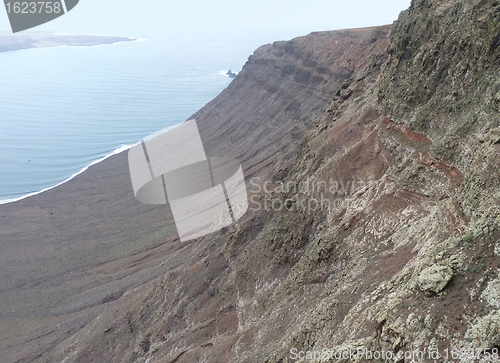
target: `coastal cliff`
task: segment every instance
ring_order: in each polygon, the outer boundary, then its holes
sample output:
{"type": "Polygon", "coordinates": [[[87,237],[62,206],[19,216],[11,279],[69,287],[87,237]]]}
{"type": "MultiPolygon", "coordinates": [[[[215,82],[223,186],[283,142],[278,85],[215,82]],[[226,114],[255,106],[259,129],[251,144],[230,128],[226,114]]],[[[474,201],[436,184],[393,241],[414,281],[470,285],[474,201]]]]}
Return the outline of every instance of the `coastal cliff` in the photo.
{"type": "MultiPolygon", "coordinates": [[[[65,229],[69,223],[76,229],[59,254],[84,256],[91,261],[56,269],[29,288],[14,280],[3,296],[10,298],[51,286],[51,299],[42,300],[50,314],[39,315],[40,305],[26,305],[30,314],[1,317],[17,331],[36,314],[37,333],[25,331],[1,349],[14,361],[121,362],[300,362],[291,352],[331,349],[331,353],[358,350],[424,353],[423,361],[432,360],[431,353],[479,347],[484,357],[500,348],[500,281],[498,275],[500,247],[499,180],[500,107],[498,1],[415,0],[392,26],[318,33],[258,48],[228,88],[195,115],[208,155],[235,157],[243,164],[251,208],[238,223],[200,239],[180,244],[165,209],[136,205],[127,182],[126,158],[121,154],[83,174],[73,182],[24,202],[0,207],[0,218],[9,226],[0,236],[29,246],[35,235],[50,248],[54,226],[65,229]],[[78,286],[66,270],[78,272],[78,286]],[[20,217],[25,221],[22,231],[15,226],[20,217]],[[57,324],[65,329],[46,330],[57,324]],[[96,191],[97,185],[113,185],[96,191]],[[68,205],[79,205],[68,212],[68,205]]],[[[332,360],[317,356],[316,363],[332,360]]]]}
{"type": "MultiPolygon", "coordinates": [[[[123,339],[106,328],[103,331],[87,328],[104,319],[112,319],[123,312],[121,309],[135,311],[138,306],[131,306],[140,301],[139,296],[163,279],[166,274],[180,268],[183,274],[191,275],[200,255],[218,256],[215,266],[226,263],[220,256],[226,237],[222,233],[206,239],[181,243],[176,236],[171,212],[166,208],[143,205],[134,200],[125,152],[96,165],[69,182],[37,196],[0,207],[0,238],[4,242],[0,261],[6,272],[0,276],[4,290],[0,292],[2,355],[7,361],[55,361],[64,359],[66,346],[72,338],[104,341],[100,335],[106,329],[106,338],[123,339]]],[[[250,58],[231,85],[216,98],[192,117],[196,117],[207,155],[234,157],[241,161],[248,179],[254,176],[265,178],[273,173],[277,164],[296,155],[307,130],[314,128],[315,119],[328,108],[332,96],[342,86],[343,81],[358,74],[371,64],[374,54],[384,53],[388,44],[388,27],[318,33],[261,47],[250,58]]],[[[115,358],[135,356],[137,328],[122,333],[129,334],[115,358]]],[[[84,361],[111,361],[107,352],[90,348],[91,352],[78,348],[79,354],[71,359],[84,361]]],[[[205,283],[203,278],[192,274],[192,281],[186,280],[187,293],[199,294],[205,283]]],[[[213,320],[212,311],[205,312],[206,319],[213,320]]],[[[223,298],[234,302],[232,294],[223,298]]],[[[233,315],[231,308],[228,317],[233,315]]]]}

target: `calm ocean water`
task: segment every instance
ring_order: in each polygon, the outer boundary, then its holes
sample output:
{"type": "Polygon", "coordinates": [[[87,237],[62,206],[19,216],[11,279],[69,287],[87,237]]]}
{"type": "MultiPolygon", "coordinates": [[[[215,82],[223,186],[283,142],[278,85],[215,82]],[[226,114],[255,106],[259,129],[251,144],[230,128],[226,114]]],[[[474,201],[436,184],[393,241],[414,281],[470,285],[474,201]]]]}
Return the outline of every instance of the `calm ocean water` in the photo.
{"type": "Polygon", "coordinates": [[[193,44],[186,40],[151,36],[147,41],[126,42],[92,47],[67,47],[45,48],[0,53],[0,67],[3,71],[0,83],[0,203],[12,201],[60,184],[102,158],[137,142],[151,133],[183,121],[220,93],[232,80],[223,73],[228,69],[239,70],[258,43],[242,44],[236,35],[233,43],[209,42],[193,44]]]}

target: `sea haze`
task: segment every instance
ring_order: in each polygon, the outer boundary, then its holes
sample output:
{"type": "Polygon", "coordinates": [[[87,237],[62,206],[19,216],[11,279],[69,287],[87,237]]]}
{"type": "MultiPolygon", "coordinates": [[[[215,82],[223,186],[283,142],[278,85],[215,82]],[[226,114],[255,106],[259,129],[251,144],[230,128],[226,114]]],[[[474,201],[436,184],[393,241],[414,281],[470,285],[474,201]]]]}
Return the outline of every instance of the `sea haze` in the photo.
{"type": "MultiPolygon", "coordinates": [[[[147,41],[137,41],[90,47],[62,47],[33,49],[0,53],[0,67],[3,71],[0,83],[0,203],[15,200],[59,184],[105,156],[132,145],[151,133],[183,121],[221,92],[232,80],[223,73],[229,69],[240,70],[249,53],[243,48],[221,44],[216,41],[195,43],[172,37],[168,38],[156,35],[148,37],[147,41]]],[[[130,34],[115,34],[134,37],[130,34]]]]}

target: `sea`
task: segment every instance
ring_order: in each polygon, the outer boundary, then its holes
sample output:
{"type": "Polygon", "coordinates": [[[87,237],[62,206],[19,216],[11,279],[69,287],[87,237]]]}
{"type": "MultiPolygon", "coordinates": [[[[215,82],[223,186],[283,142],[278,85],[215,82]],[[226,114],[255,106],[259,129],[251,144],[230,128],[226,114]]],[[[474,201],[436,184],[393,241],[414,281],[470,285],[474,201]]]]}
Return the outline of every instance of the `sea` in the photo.
{"type": "Polygon", "coordinates": [[[122,152],[152,133],[181,123],[219,94],[233,79],[226,75],[227,70],[240,71],[249,56],[259,45],[273,41],[273,34],[254,34],[239,33],[215,35],[196,42],[196,37],[168,36],[164,34],[148,34],[139,38],[134,34],[115,33],[110,35],[125,36],[137,39],[136,41],[94,46],[64,46],[23,50],[0,53],[0,68],[2,72],[0,79],[0,204],[10,203],[39,193],[64,183],[93,165],[116,153],[122,152]]]}

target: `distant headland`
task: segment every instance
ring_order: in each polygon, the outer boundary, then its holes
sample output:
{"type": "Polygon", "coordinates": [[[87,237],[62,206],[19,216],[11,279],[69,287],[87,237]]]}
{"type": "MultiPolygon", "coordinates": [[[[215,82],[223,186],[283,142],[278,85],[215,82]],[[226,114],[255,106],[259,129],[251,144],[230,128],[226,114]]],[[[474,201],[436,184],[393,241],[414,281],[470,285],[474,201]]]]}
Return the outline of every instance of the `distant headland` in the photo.
{"type": "Polygon", "coordinates": [[[0,52],[12,51],[16,50],[47,47],[55,47],[64,45],[69,46],[92,46],[106,44],[110,44],[127,41],[135,41],[136,39],[126,37],[94,35],[85,35],[65,34],[49,33],[45,34],[0,34],[0,52]]]}

